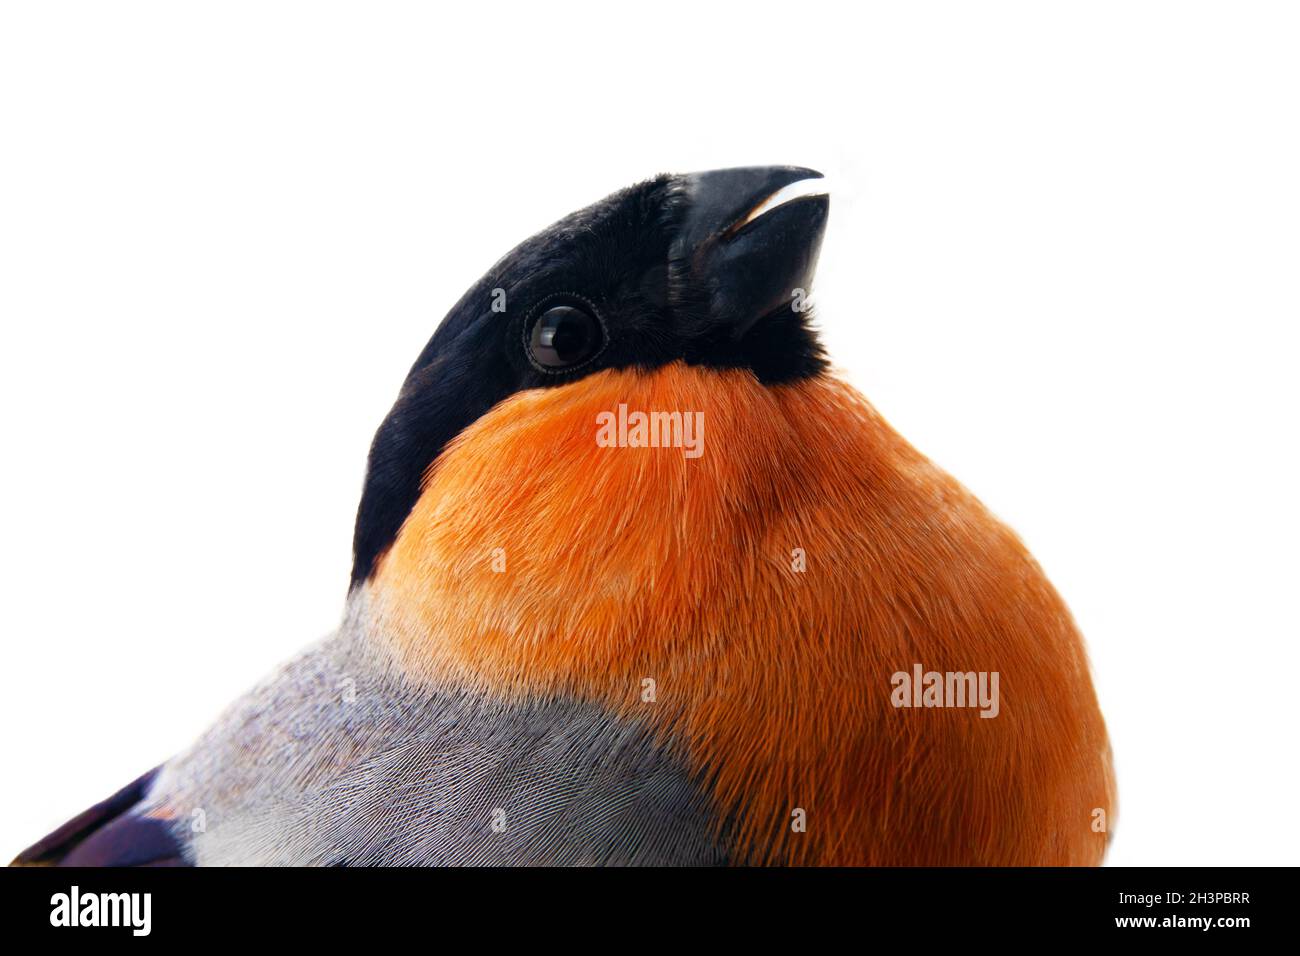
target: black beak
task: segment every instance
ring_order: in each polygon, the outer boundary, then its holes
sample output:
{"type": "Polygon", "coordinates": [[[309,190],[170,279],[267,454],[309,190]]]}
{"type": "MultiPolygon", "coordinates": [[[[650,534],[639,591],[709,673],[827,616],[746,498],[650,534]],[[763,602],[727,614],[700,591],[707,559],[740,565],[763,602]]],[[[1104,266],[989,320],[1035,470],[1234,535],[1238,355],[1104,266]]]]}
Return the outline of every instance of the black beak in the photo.
{"type": "Polygon", "coordinates": [[[817,182],[823,174],[810,169],[788,166],[734,168],[696,173],[684,177],[690,205],[671,252],[675,268],[707,298],[711,322],[731,327],[734,338],[740,338],[760,319],[780,309],[790,307],[801,294],[806,294],[813,278],[829,211],[829,198],[817,182]]]}

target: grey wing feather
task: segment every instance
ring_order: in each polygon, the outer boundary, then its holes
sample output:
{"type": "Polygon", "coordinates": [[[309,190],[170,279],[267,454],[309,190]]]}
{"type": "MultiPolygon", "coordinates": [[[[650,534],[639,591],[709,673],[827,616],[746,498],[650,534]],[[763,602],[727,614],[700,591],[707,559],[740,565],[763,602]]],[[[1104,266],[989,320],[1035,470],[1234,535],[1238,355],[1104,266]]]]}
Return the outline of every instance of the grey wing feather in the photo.
{"type": "Polygon", "coordinates": [[[591,704],[564,698],[510,704],[457,690],[417,689],[386,665],[364,641],[345,630],[297,659],[234,706],[191,750],[163,766],[149,801],[165,807],[191,855],[199,864],[342,865],[714,865],[726,862],[725,848],[703,792],[693,775],[639,724],[620,719],[591,704]]]}

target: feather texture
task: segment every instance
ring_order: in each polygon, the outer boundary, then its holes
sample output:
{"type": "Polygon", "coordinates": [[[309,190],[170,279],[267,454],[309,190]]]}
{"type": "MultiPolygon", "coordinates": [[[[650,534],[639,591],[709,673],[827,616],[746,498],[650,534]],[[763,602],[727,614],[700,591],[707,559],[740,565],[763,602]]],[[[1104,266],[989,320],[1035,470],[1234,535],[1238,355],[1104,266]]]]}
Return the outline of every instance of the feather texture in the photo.
{"type": "Polygon", "coordinates": [[[1104,852],[1106,834],[1093,831],[1095,809],[1113,815],[1109,749],[1079,636],[1066,608],[1019,540],[962,487],[912,448],[851,388],[825,375],[778,387],[761,385],[749,372],[697,369],[678,363],[651,371],[604,371],[562,388],[523,392],[502,403],[460,435],[434,464],[420,499],[373,581],[371,634],[393,648],[407,673],[426,682],[473,688],[515,702],[561,694],[595,702],[621,718],[649,722],[708,783],[717,819],[734,820],[738,854],[749,861],[861,864],[1096,864],[1104,852]],[[891,675],[919,663],[939,671],[1000,673],[1002,704],[996,720],[961,707],[903,711],[890,705],[891,675]],[[677,448],[600,448],[594,439],[598,415],[622,403],[634,409],[701,411],[707,424],[703,455],[691,460],[677,448]],[[658,689],[652,704],[640,692],[648,677],[658,689]],[[806,556],[806,571],[793,570],[795,548],[806,556]],[[790,826],[797,810],[806,815],[806,832],[790,826]]]}

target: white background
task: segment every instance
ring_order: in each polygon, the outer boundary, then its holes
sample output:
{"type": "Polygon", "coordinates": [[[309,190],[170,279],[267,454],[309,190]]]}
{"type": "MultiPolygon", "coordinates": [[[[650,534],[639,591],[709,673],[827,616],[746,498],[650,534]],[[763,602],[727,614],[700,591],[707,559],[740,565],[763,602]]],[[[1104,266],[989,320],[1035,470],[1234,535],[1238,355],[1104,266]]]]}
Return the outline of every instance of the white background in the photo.
{"type": "Polygon", "coordinates": [[[0,855],[8,855],[189,742],[224,705],[280,660],[333,627],[346,590],[352,522],[369,441],[408,367],[448,307],[502,252],[561,215],[655,172],[772,162],[817,166],[837,183],[816,298],[826,341],[837,364],[910,440],[959,477],[1023,535],[1069,602],[1086,634],[1117,757],[1121,807],[1110,864],[1297,864],[1297,584],[1296,325],[1300,315],[1300,22],[1287,3],[1125,3],[655,4],[489,8],[486,4],[44,3],[0,7],[0,579],[3,583],[0,855]]]}

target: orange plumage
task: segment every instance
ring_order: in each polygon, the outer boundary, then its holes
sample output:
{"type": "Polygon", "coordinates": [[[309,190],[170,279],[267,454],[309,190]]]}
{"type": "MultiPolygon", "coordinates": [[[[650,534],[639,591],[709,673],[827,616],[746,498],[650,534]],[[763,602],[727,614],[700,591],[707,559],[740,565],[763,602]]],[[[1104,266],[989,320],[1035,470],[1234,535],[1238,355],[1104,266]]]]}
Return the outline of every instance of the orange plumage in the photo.
{"type": "Polygon", "coordinates": [[[1107,840],[1094,821],[1114,809],[1109,750],[1079,635],[1063,603],[1018,539],[965,489],[912,448],[854,390],[826,376],[771,388],[744,371],[701,370],[677,362],[654,371],[603,371],[566,386],[518,393],[466,429],[436,460],[417,503],[370,585],[374,639],[392,644],[408,673],[512,698],[569,694],[652,724],[706,781],[717,811],[747,860],[827,864],[1079,865],[1099,863],[1107,840]],[[962,708],[898,709],[890,703],[891,675],[918,662],[936,671],[997,671],[1003,699],[995,720],[962,708]],[[704,454],[691,460],[678,448],[601,448],[594,439],[598,414],[618,406],[704,412],[704,454]],[[803,833],[790,826],[797,809],[807,816],[803,833]],[[655,700],[642,700],[646,678],[654,680],[655,700]],[[806,570],[795,570],[794,549],[805,554],[806,570]]]}

